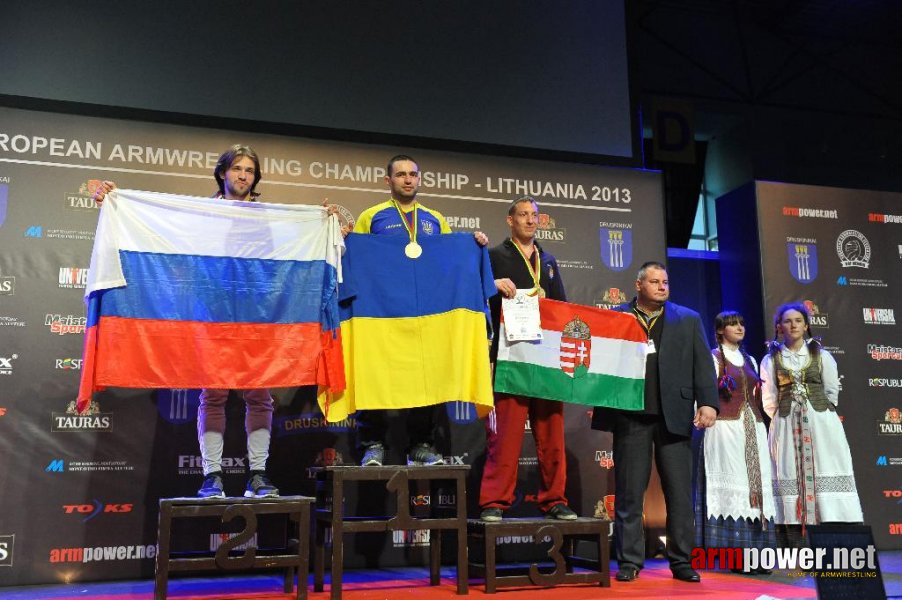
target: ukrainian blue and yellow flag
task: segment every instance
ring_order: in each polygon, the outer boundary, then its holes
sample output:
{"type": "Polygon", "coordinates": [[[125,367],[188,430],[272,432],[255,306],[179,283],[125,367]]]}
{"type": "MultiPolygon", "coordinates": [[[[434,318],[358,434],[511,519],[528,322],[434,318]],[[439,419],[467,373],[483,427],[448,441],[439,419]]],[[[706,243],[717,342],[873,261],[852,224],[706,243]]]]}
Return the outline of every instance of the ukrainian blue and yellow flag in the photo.
{"type": "Polygon", "coordinates": [[[487,299],[496,293],[487,250],[477,245],[470,234],[452,234],[418,237],[423,253],[416,259],[407,258],[403,249],[409,242],[408,236],[351,234],[345,240],[347,250],[343,258],[339,308],[346,383],[346,391],[320,397],[320,407],[329,422],[341,421],[356,410],[409,408],[458,401],[475,403],[480,414],[486,414],[493,406],[492,388],[487,339],[487,299]]]}

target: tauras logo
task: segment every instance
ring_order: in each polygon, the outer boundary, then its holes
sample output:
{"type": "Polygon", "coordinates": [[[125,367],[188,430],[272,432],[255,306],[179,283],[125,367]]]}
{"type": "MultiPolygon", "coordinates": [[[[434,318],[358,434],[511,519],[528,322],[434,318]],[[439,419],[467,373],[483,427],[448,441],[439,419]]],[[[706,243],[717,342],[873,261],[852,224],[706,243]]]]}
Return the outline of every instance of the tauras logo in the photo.
{"type": "Polygon", "coordinates": [[[101,413],[99,405],[92,400],[87,409],[82,413],[77,413],[76,403],[73,399],[68,405],[65,413],[52,413],[52,432],[85,431],[97,431],[110,432],[113,428],[113,413],[101,413]]]}
{"type": "Polygon", "coordinates": [[[14,295],[15,289],[15,276],[0,276],[0,295],[14,295]]]}

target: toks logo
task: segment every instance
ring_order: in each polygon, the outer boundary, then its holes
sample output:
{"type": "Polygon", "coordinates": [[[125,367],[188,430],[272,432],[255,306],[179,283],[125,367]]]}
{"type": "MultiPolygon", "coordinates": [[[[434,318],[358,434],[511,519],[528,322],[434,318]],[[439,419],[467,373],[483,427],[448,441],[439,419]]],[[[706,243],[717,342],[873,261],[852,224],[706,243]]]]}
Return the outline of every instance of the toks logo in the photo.
{"type": "Polygon", "coordinates": [[[59,314],[45,314],[45,325],[50,327],[51,333],[55,333],[61,335],[85,333],[87,318],[73,315],[69,315],[63,316],[59,314]]]}
{"type": "Polygon", "coordinates": [[[131,513],[134,505],[132,503],[116,504],[106,504],[94,499],[92,504],[84,504],[62,505],[63,510],[67,514],[72,514],[85,515],[81,522],[86,522],[101,514],[122,514],[131,513]]]}

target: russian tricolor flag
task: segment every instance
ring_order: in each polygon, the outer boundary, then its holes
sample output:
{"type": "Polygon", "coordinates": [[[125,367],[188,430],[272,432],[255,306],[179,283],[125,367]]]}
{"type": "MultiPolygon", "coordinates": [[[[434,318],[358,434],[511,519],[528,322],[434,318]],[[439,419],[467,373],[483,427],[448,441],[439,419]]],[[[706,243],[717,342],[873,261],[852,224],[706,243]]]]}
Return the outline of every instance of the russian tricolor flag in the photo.
{"type": "Polygon", "coordinates": [[[78,409],[85,410],[94,392],[109,386],[141,388],[217,388],[240,389],[317,385],[333,393],[344,389],[345,383],[337,305],[337,285],[340,280],[343,242],[338,221],[322,207],[255,203],[116,189],[108,195],[100,214],[86,290],[87,322],[78,409]]]}

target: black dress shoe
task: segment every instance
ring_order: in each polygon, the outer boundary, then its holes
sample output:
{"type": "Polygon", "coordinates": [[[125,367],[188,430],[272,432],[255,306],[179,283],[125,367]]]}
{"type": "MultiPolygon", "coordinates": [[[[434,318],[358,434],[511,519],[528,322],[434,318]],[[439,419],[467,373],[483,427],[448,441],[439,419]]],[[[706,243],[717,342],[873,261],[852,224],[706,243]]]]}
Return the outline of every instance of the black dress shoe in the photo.
{"type": "Polygon", "coordinates": [[[633,565],[628,564],[621,567],[616,574],[615,579],[622,582],[630,582],[639,578],[639,568],[633,565]]]}
{"type": "Polygon", "coordinates": [[[674,578],[686,582],[700,582],[701,579],[699,573],[690,567],[684,566],[672,571],[674,578]]]}

